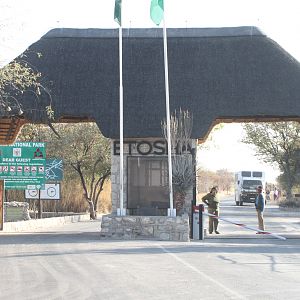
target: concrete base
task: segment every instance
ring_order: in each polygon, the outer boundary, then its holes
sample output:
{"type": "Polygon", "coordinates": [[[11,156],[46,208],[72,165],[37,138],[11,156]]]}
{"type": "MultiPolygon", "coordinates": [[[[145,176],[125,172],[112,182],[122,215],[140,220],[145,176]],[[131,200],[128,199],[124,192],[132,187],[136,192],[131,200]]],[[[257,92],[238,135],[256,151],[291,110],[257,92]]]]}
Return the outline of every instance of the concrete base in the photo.
{"type": "Polygon", "coordinates": [[[100,237],[104,239],[124,239],[128,240],[143,239],[161,240],[178,241],[189,241],[189,219],[188,215],[174,217],[160,216],[124,216],[108,215],[102,217],[101,230],[100,237]]]}

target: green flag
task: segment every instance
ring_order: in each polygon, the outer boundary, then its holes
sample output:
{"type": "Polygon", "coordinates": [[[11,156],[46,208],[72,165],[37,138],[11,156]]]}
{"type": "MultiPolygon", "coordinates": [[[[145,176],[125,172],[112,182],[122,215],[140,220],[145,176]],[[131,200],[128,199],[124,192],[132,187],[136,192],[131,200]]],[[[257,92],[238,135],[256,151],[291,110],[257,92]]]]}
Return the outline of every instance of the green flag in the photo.
{"type": "Polygon", "coordinates": [[[156,25],[159,25],[161,22],[163,18],[164,10],[164,0],[151,0],[150,13],[151,18],[156,25]]]}
{"type": "Polygon", "coordinates": [[[121,25],[121,4],[122,0],[115,0],[114,16],[114,20],[119,24],[120,27],[121,25]]]}

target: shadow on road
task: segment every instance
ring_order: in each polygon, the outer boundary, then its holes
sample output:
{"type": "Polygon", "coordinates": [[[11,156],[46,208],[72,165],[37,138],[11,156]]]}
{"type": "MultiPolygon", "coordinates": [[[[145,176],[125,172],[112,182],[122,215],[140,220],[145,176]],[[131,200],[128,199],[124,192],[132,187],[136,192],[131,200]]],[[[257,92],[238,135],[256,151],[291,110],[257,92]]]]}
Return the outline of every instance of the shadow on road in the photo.
{"type": "Polygon", "coordinates": [[[166,248],[168,252],[175,253],[209,253],[213,254],[240,253],[253,253],[267,254],[278,253],[291,254],[300,253],[300,239],[292,239],[284,241],[267,239],[251,239],[247,240],[235,239],[200,241],[187,243],[144,240],[127,241],[117,240],[100,240],[99,232],[77,233],[72,232],[64,233],[48,233],[20,234],[14,234],[2,235],[0,241],[0,250],[2,245],[33,245],[33,249],[29,248],[17,254],[5,255],[5,257],[47,256],[66,255],[95,254],[127,255],[136,254],[160,254],[164,253],[161,247],[166,248]],[[67,249],[51,248],[55,244],[59,245],[64,244],[74,245],[75,246],[67,249]],[[39,247],[49,245],[49,248],[42,252],[39,247]],[[91,248],[83,249],[87,242],[91,248]],[[36,252],[32,250],[40,249],[36,252]]]}

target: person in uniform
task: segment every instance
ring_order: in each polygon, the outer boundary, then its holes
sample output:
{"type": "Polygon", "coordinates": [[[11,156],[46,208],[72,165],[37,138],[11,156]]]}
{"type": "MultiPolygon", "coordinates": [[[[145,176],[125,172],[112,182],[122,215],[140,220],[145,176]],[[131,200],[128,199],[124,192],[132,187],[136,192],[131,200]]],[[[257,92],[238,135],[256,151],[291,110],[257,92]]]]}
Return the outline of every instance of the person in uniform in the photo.
{"type": "MultiPolygon", "coordinates": [[[[219,215],[219,201],[217,198],[217,194],[218,190],[217,187],[213,187],[209,193],[202,197],[202,201],[208,206],[208,213],[213,214],[218,217],[219,215]]],[[[211,216],[209,216],[209,234],[211,234],[214,232],[217,234],[219,234],[218,227],[219,219],[211,216]]]]}

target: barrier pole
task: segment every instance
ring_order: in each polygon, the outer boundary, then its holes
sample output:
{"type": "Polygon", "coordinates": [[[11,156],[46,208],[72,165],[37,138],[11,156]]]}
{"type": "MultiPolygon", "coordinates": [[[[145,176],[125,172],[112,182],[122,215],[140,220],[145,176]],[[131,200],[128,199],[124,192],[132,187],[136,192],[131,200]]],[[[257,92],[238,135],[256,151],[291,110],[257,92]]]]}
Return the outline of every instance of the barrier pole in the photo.
{"type": "Polygon", "coordinates": [[[227,219],[225,219],[221,217],[216,216],[216,215],[204,212],[202,213],[206,215],[207,215],[229,223],[245,228],[253,231],[260,232],[260,233],[270,235],[274,237],[282,240],[286,240],[286,238],[276,234],[262,230],[248,226],[244,224],[236,222],[231,221],[227,219]]]}

